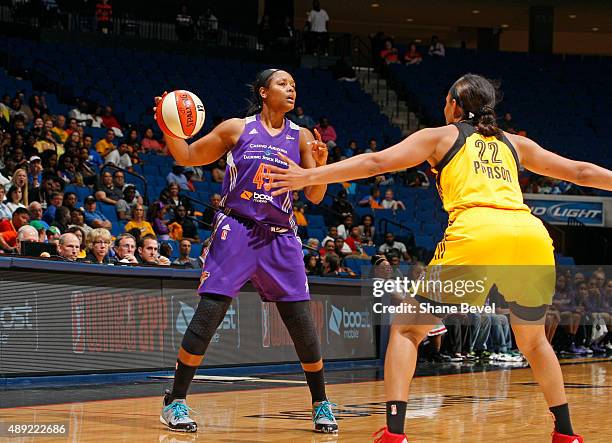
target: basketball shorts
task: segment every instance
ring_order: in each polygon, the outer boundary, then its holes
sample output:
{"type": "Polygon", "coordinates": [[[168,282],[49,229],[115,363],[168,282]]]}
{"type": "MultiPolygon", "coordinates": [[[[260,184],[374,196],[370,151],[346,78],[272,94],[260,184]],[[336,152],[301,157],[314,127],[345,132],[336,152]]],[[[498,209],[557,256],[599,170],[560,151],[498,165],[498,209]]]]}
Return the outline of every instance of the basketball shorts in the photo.
{"type": "Polygon", "coordinates": [[[198,290],[199,294],[210,293],[236,297],[245,283],[250,280],[258,291],[263,301],[275,302],[280,301],[301,301],[310,299],[308,285],[304,267],[302,247],[301,242],[290,229],[285,232],[277,233],[279,229],[258,224],[248,219],[225,214],[221,212],[216,215],[210,243],[203,253],[203,263],[202,274],[198,290]]]}
{"type": "Polygon", "coordinates": [[[474,207],[462,211],[450,222],[442,240],[437,246],[434,256],[422,278],[422,285],[417,292],[419,296],[441,304],[467,304],[481,307],[484,303],[494,284],[508,303],[512,302],[525,307],[536,307],[551,304],[555,285],[555,265],[552,241],[542,222],[527,211],[507,210],[484,207],[474,207]]]}

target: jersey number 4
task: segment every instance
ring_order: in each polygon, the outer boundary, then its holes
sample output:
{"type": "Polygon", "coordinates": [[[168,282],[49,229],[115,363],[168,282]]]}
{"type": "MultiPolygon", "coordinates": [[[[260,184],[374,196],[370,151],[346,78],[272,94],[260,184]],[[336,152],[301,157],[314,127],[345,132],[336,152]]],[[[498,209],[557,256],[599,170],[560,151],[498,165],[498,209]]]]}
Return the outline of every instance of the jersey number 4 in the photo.
{"type": "Polygon", "coordinates": [[[498,144],[494,142],[490,142],[486,143],[482,140],[478,140],[474,143],[477,149],[478,147],[479,151],[478,157],[479,156],[481,163],[485,164],[490,163],[502,163],[502,161],[497,158],[499,150],[498,144]],[[484,157],[488,151],[492,151],[490,156],[490,160],[484,157]]]}
{"type": "MultiPolygon", "coordinates": [[[[257,189],[261,189],[264,184],[266,179],[265,175],[266,174],[271,171],[269,169],[269,165],[265,164],[266,163],[261,163],[259,166],[257,171],[253,179],[253,183],[257,185],[257,189]]],[[[267,184],[270,184],[274,181],[271,179],[267,179],[268,180],[267,184]]]]}

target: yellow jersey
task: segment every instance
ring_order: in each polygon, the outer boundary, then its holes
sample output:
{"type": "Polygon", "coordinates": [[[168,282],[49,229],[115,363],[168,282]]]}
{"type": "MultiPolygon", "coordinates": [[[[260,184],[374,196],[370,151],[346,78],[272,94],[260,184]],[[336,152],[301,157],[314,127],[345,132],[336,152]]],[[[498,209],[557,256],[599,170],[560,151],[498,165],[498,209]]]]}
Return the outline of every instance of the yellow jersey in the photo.
{"type": "Polygon", "coordinates": [[[476,128],[470,124],[465,122],[453,123],[459,131],[458,137],[454,144],[440,162],[432,169],[436,176],[437,188],[443,203],[444,208],[449,214],[451,221],[461,210],[473,207],[485,207],[529,211],[529,207],[524,204],[518,178],[519,161],[515,148],[504,134],[500,140],[494,136],[486,137],[476,132],[476,128]]]}

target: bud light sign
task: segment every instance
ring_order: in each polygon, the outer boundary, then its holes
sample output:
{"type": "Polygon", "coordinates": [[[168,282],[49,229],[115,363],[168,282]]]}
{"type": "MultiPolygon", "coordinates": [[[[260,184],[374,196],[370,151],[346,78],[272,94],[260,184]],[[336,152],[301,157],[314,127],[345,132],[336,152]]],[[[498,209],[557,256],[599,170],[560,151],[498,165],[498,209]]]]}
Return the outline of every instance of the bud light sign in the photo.
{"type": "Polygon", "coordinates": [[[604,206],[602,201],[566,201],[554,200],[526,199],[525,203],[530,207],[532,214],[551,224],[567,224],[570,219],[574,219],[588,226],[604,226],[604,206]]]}

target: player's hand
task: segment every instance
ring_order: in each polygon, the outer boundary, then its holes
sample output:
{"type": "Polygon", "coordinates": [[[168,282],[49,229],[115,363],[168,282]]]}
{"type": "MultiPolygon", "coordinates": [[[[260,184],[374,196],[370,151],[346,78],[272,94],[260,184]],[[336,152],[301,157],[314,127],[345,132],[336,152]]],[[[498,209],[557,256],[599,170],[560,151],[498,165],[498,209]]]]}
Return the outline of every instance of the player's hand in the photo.
{"type": "Polygon", "coordinates": [[[277,196],[285,193],[291,190],[301,189],[308,185],[308,170],[301,167],[296,163],[282,153],[278,153],[277,156],[288,164],[288,168],[282,168],[272,165],[268,165],[268,173],[264,176],[270,180],[265,186],[266,191],[276,187],[277,189],[272,192],[272,196],[277,196]]]}
{"type": "Polygon", "coordinates": [[[312,148],[312,155],[317,167],[327,165],[328,151],[327,146],[322,140],[319,132],[315,127],[314,131],[315,135],[315,140],[308,142],[312,148]]]}
{"type": "Polygon", "coordinates": [[[166,91],[165,90],[161,97],[159,96],[154,97],[154,102],[155,104],[153,108],[153,114],[155,121],[156,119],[156,112],[158,103],[169,93],[166,91]]]}

